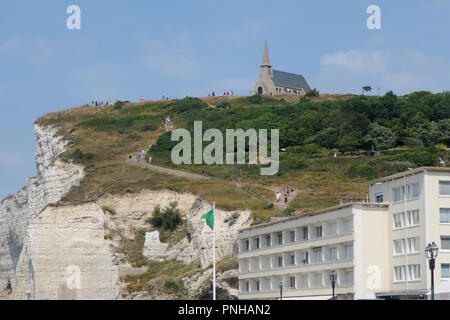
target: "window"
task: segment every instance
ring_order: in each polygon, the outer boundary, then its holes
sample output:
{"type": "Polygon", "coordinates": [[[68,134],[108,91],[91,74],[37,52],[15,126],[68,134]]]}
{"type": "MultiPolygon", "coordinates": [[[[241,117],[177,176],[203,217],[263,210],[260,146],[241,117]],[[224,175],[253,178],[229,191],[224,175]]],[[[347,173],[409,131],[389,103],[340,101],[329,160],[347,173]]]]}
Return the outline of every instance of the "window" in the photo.
{"type": "Polygon", "coordinates": [[[344,246],[345,258],[348,259],[354,258],[353,257],[353,245],[346,245],[344,246]]]}
{"type": "Polygon", "coordinates": [[[414,237],[412,238],[408,238],[407,240],[408,248],[407,246],[408,253],[415,253],[419,252],[419,237],[414,237]]]}
{"type": "Polygon", "coordinates": [[[246,283],[246,291],[249,292],[250,290],[250,283],[248,280],[246,283]]]}
{"type": "Polygon", "coordinates": [[[278,235],[278,243],[279,245],[283,244],[283,236],[282,232],[279,232],[278,235]]]}
{"type": "Polygon", "coordinates": [[[375,202],[380,203],[382,203],[384,200],[383,193],[381,192],[377,192],[379,193],[375,193],[375,202]]]}
{"type": "Polygon", "coordinates": [[[349,233],[353,231],[353,219],[348,219],[344,221],[345,229],[345,231],[349,233]]]}
{"type": "Polygon", "coordinates": [[[290,231],[290,240],[291,242],[295,242],[296,240],[296,232],[294,231],[290,231]]]}
{"type": "Polygon", "coordinates": [[[245,250],[248,251],[249,250],[249,246],[250,246],[249,240],[246,240],[244,246],[245,246],[245,250]]]}
{"type": "Polygon", "coordinates": [[[408,280],[412,281],[416,280],[420,280],[420,265],[418,264],[414,264],[416,265],[408,265],[408,280]]]}
{"type": "Polygon", "coordinates": [[[297,255],[293,254],[290,256],[291,259],[290,263],[291,265],[295,265],[296,263],[296,256],[297,255]]]}
{"type": "Polygon", "coordinates": [[[441,278],[448,278],[446,279],[450,278],[450,264],[441,264],[441,278]]]}
{"type": "Polygon", "coordinates": [[[353,270],[349,270],[345,271],[345,283],[348,284],[353,284],[354,282],[354,277],[353,270]]]}
{"type": "Polygon", "coordinates": [[[266,279],[266,284],[265,286],[266,290],[272,290],[272,282],[270,278],[266,279]]]}
{"type": "Polygon", "coordinates": [[[444,250],[450,250],[450,236],[441,236],[441,249],[444,250]]]}
{"type": "Polygon", "coordinates": [[[316,226],[316,237],[318,238],[322,237],[322,226],[316,226]]]}
{"type": "Polygon", "coordinates": [[[420,195],[420,190],[418,182],[417,184],[413,184],[412,187],[412,198],[415,199],[419,197],[420,195]]]}
{"type": "Polygon", "coordinates": [[[302,286],[306,288],[309,287],[309,278],[308,274],[305,274],[303,277],[303,279],[302,286]]]}
{"type": "Polygon", "coordinates": [[[323,255],[322,254],[322,248],[315,248],[314,250],[315,258],[315,262],[322,262],[323,255]]]}
{"type": "Polygon", "coordinates": [[[405,273],[406,267],[404,266],[395,266],[394,269],[394,281],[404,281],[405,279],[405,273]]]}
{"type": "Polygon", "coordinates": [[[330,252],[330,260],[333,261],[338,259],[337,248],[338,247],[333,247],[328,250],[330,250],[329,254],[330,252]]]}
{"type": "Polygon", "coordinates": [[[322,273],[316,273],[314,277],[313,278],[313,284],[316,288],[317,287],[323,286],[323,277],[322,273]]]}
{"type": "Polygon", "coordinates": [[[337,222],[333,222],[331,223],[330,224],[330,234],[332,235],[336,235],[337,233],[337,222]]]}
{"type": "Polygon", "coordinates": [[[393,188],[393,200],[394,202],[398,202],[402,200],[401,191],[401,189],[399,188],[393,188]]]}
{"type": "Polygon", "coordinates": [[[439,194],[442,195],[450,195],[450,181],[439,181],[439,194]]]}
{"type": "Polygon", "coordinates": [[[450,208],[440,208],[440,223],[450,223],[450,208]]]}
{"type": "Polygon", "coordinates": [[[407,211],[407,225],[410,226],[415,226],[419,225],[419,210],[410,210],[412,211],[407,211]]]}
{"type": "Polygon", "coordinates": [[[303,227],[303,240],[308,240],[309,238],[308,226],[304,226],[306,227],[303,227]]]}
{"type": "Polygon", "coordinates": [[[296,288],[296,278],[295,276],[291,276],[290,279],[290,288],[296,288]]]}
{"type": "Polygon", "coordinates": [[[393,219],[394,229],[396,229],[404,227],[404,216],[405,216],[403,212],[399,213],[393,214],[393,219]]]}
{"type": "Polygon", "coordinates": [[[308,251],[305,251],[303,257],[303,264],[309,264],[309,255],[308,251]]]}
{"type": "Polygon", "coordinates": [[[278,265],[279,267],[283,267],[283,258],[284,257],[280,256],[278,258],[278,265]]]}
{"type": "Polygon", "coordinates": [[[405,240],[403,239],[397,239],[399,240],[394,240],[394,246],[393,244],[394,250],[394,255],[400,255],[404,254],[405,240]]]}
{"type": "Polygon", "coordinates": [[[259,249],[260,247],[260,238],[256,238],[255,241],[255,249],[259,249]]]}
{"type": "Polygon", "coordinates": [[[266,243],[267,247],[271,247],[271,235],[267,235],[266,238],[266,243]]]}

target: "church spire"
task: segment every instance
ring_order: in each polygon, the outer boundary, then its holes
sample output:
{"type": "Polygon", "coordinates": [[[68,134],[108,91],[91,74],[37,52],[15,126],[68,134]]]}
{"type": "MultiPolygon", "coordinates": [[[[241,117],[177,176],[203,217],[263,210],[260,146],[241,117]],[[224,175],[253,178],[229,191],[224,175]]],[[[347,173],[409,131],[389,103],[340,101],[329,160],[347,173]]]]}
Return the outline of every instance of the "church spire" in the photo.
{"type": "Polygon", "coordinates": [[[271,65],[268,52],[267,39],[265,42],[265,45],[263,59],[261,66],[261,67],[266,66],[272,67],[271,66],[271,65]]]}

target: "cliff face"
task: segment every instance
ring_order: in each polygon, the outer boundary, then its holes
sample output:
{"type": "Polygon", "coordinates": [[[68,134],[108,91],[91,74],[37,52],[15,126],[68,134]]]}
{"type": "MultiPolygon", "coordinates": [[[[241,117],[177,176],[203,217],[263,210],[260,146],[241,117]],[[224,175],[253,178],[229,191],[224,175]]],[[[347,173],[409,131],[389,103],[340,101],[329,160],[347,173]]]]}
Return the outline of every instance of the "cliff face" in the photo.
{"type": "MultiPolygon", "coordinates": [[[[16,279],[13,286],[13,298],[21,299],[118,299],[122,284],[118,276],[133,272],[117,251],[120,246],[118,239],[107,240],[106,235],[117,231],[124,237],[133,238],[135,229],[150,228],[147,219],[151,217],[155,208],[159,206],[163,209],[170,206],[173,201],[178,202],[178,208],[186,220],[189,234],[178,242],[170,246],[166,244],[162,246],[158,237],[148,237],[144,249],[144,256],[148,246],[154,249],[156,244],[161,247],[158,257],[147,255],[152,260],[176,259],[185,263],[197,262],[209,273],[208,267],[212,260],[211,231],[200,216],[211,208],[211,204],[189,193],[181,194],[166,190],[160,191],[151,191],[145,190],[139,193],[104,196],[94,203],[56,207],[49,206],[31,222],[27,230],[25,245],[16,267],[16,279]],[[72,284],[75,276],[79,285],[72,284]]],[[[247,226],[251,221],[249,211],[239,211],[231,227],[226,220],[235,213],[216,209],[216,256],[218,260],[237,251],[236,241],[238,229],[247,226]]],[[[195,281],[189,283],[189,291],[193,296],[205,280],[202,276],[195,281]]]]}
{"type": "Polygon", "coordinates": [[[0,202],[0,295],[8,294],[15,281],[15,275],[19,257],[23,254],[27,228],[30,222],[40,212],[48,205],[57,202],[74,186],[78,185],[84,175],[83,167],[72,163],[65,163],[55,158],[67,149],[67,142],[56,135],[58,129],[50,126],[44,127],[34,125],[37,138],[36,155],[37,176],[27,179],[27,185],[15,194],[0,202]]]}
{"type": "MultiPolygon", "coordinates": [[[[176,259],[184,263],[198,263],[203,269],[200,273],[185,279],[185,285],[193,298],[212,274],[209,266],[212,261],[212,233],[201,216],[211,208],[212,204],[191,193],[182,194],[167,190],[155,191],[144,190],[140,192],[104,196],[96,201],[77,205],[49,206],[60,201],[73,186],[77,186],[84,177],[84,168],[80,165],[61,161],[57,157],[68,148],[67,142],[57,136],[57,127],[41,127],[36,125],[37,145],[36,156],[37,176],[27,179],[27,186],[0,202],[0,296],[11,296],[15,299],[115,299],[121,297],[120,293],[125,284],[120,281],[121,276],[143,271],[131,267],[120,252],[120,237],[134,238],[136,230],[151,228],[147,221],[158,205],[162,210],[175,201],[187,225],[187,234],[179,241],[170,245],[160,243],[158,233],[148,233],[142,253],[151,260],[160,260],[176,259]]],[[[250,210],[244,210],[229,212],[218,209],[215,216],[216,242],[216,260],[237,252],[237,234],[239,229],[251,224],[250,210]]],[[[226,294],[232,291],[226,283],[234,283],[233,276],[223,282],[226,294]]]]}

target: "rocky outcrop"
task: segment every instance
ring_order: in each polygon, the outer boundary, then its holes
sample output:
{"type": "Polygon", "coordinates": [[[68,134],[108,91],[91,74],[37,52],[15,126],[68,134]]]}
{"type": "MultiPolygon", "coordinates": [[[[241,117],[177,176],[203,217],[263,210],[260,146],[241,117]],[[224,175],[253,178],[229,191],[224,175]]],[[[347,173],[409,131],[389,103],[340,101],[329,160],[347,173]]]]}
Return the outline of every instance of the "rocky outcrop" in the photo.
{"type": "Polygon", "coordinates": [[[0,294],[10,287],[14,290],[16,270],[21,256],[25,254],[25,246],[26,231],[30,222],[48,205],[57,202],[74,186],[78,185],[84,176],[84,169],[80,164],[66,163],[57,159],[58,155],[68,149],[68,142],[63,140],[57,133],[59,128],[49,126],[34,125],[37,138],[36,155],[37,177],[27,178],[27,185],[16,193],[0,202],[0,294]]]}
{"type": "MultiPolygon", "coordinates": [[[[188,246],[178,255],[177,260],[187,263],[198,261],[203,269],[212,263],[212,230],[206,225],[205,220],[200,217],[211,209],[211,203],[197,199],[189,211],[186,216],[190,241],[188,246]]],[[[243,228],[251,225],[251,210],[226,211],[216,208],[215,215],[216,261],[226,256],[237,252],[237,241],[238,231],[243,228]]]]}
{"type": "Polygon", "coordinates": [[[109,222],[108,228],[112,230],[118,230],[124,236],[128,238],[134,238],[134,229],[140,229],[148,227],[147,221],[152,215],[154,210],[158,206],[162,209],[169,207],[171,202],[177,202],[177,208],[183,213],[187,213],[197,198],[194,194],[182,194],[167,190],[159,191],[154,191],[144,190],[138,193],[127,193],[120,195],[107,195],[98,200],[99,204],[106,210],[111,209],[111,218],[109,222]]]}
{"type": "Polygon", "coordinates": [[[159,231],[156,230],[151,232],[147,232],[145,236],[145,240],[143,252],[143,255],[147,258],[154,261],[162,261],[167,260],[174,259],[178,253],[176,250],[168,250],[170,244],[166,243],[161,243],[159,236],[159,231]]]}
{"type": "Polygon", "coordinates": [[[76,206],[56,207],[48,207],[29,225],[27,239],[27,255],[31,264],[27,263],[27,259],[20,261],[16,276],[17,280],[14,292],[14,298],[19,299],[113,299],[117,297],[119,288],[118,284],[119,278],[118,266],[113,263],[113,256],[109,241],[104,238],[107,231],[105,227],[107,218],[96,202],[76,206]]]}

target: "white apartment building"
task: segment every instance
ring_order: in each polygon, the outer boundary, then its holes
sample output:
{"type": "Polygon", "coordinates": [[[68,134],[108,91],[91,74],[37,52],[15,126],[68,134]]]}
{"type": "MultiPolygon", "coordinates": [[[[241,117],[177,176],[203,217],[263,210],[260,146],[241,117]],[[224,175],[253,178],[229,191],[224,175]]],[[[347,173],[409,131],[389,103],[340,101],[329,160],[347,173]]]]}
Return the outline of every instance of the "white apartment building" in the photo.
{"type": "Polygon", "coordinates": [[[282,299],[327,299],[331,297],[331,286],[329,275],[333,269],[337,274],[335,293],[339,299],[408,299],[425,298],[431,287],[430,273],[425,255],[425,246],[434,241],[440,249],[436,262],[435,283],[436,288],[450,280],[450,168],[423,167],[369,182],[369,203],[352,203],[329,208],[309,215],[291,217],[284,220],[258,225],[242,230],[239,235],[239,299],[278,299],[280,295],[280,281],[283,285],[282,299]]]}

